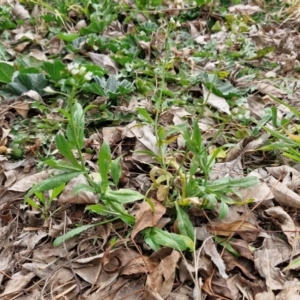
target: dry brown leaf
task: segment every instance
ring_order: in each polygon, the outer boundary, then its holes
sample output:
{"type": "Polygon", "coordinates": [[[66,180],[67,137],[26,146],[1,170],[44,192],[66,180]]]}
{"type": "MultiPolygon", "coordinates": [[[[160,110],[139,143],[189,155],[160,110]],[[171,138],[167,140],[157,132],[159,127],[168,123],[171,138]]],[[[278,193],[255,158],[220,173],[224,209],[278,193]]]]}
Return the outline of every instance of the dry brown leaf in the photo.
{"type": "Polygon", "coordinates": [[[25,192],[29,190],[33,185],[39,182],[48,178],[49,174],[47,171],[43,171],[32,175],[27,176],[23,178],[17,182],[12,186],[9,188],[7,189],[11,191],[25,192]]]}
{"type": "Polygon", "coordinates": [[[24,51],[24,49],[31,43],[29,42],[24,42],[19,44],[15,47],[14,48],[15,51],[20,53],[24,51]]]}
{"type": "Polygon", "coordinates": [[[103,139],[105,141],[110,145],[115,145],[120,141],[122,140],[122,127],[117,126],[115,127],[105,127],[102,129],[103,139]]]}
{"type": "Polygon", "coordinates": [[[296,227],[294,222],[288,213],[284,211],[282,207],[278,206],[274,207],[272,207],[265,210],[264,209],[264,213],[268,215],[273,223],[277,225],[278,226],[280,226],[283,231],[283,232],[287,237],[289,244],[293,247],[295,247],[295,242],[299,242],[299,240],[300,239],[296,240],[298,235],[298,228],[296,227]]]}
{"type": "Polygon", "coordinates": [[[5,146],[7,143],[7,139],[10,133],[11,129],[7,129],[3,127],[0,128],[1,135],[0,142],[0,146],[5,146]]]}
{"type": "Polygon", "coordinates": [[[258,227],[246,221],[234,221],[236,222],[219,224],[215,225],[211,224],[207,226],[207,230],[211,232],[213,235],[226,236],[230,236],[238,234],[243,237],[246,241],[255,241],[260,231],[258,227]]]}
{"type": "Polygon", "coordinates": [[[189,300],[193,299],[193,293],[192,289],[191,289],[187,286],[182,286],[178,289],[177,289],[169,295],[168,300],[189,300]]]}
{"type": "Polygon", "coordinates": [[[270,200],[274,198],[274,196],[271,190],[271,189],[266,183],[261,175],[258,170],[254,170],[248,174],[249,177],[254,176],[258,178],[259,182],[254,186],[246,188],[240,189],[239,190],[242,196],[242,200],[246,201],[250,199],[253,199],[254,202],[259,202],[263,200],[270,200]]]}
{"type": "Polygon", "coordinates": [[[210,91],[203,85],[202,84],[203,93],[203,97],[205,102],[215,108],[219,111],[221,112],[225,112],[226,114],[231,115],[230,109],[229,105],[225,99],[214,94],[210,91]]]}
{"type": "Polygon", "coordinates": [[[45,52],[42,51],[38,49],[31,49],[30,54],[29,52],[29,56],[31,56],[40,61],[47,61],[48,59],[45,53],[45,52]]]}
{"type": "Polygon", "coordinates": [[[159,154],[159,150],[157,146],[157,137],[153,134],[153,130],[152,126],[145,125],[139,124],[135,121],[126,126],[126,129],[123,130],[123,136],[130,137],[136,137],[137,140],[132,157],[134,160],[139,161],[146,163],[153,163],[158,162],[152,156],[138,151],[145,151],[143,150],[151,151],[155,154],[159,154]]]}
{"type": "Polygon", "coordinates": [[[285,57],[283,59],[282,64],[283,62],[282,74],[285,75],[289,72],[294,70],[295,65],[295,61],[297,57],[297,55],[285,55],[285,57]]]}
{"type": "Polygon", "coordinates": [[[251,136],[245,138],[241,141],[233,148],[227,153],[225,161],[228,162],[232,161],[240,156],[246,152],[250,152],[255,150],[264,144],[267,139],[269,136],[269,134],[265,132],[257,139],[255,137],[251,136]]]}
{"type": "Polygon", "coordinates": [[[258,6],[251,5],[237,4],[239,5],[235,5],[228,8],[228,11],[231,13],[238,13],[248,15],[253,15],[255,13],[260,12],[263,10],[258,6]]]}
{"type": "Polygon", "coordinates": [[[274,299],[279,300],[300,300],[300,293],[299,295],[300,287],[300,283],[298,280],[294,279],[293,281],[289,281],[285,282],[284,287],[284,289],[278,293],[274,299]]]}
{"type": "Polygon", "coordinates": [[[146,55],[146,60],[150,60],[151,52],[151,44],[150,42],[140,41],[139,40],[138,44],[144,51],[145,49],[146,55]]]}
{"type": "Polygon", "coordinates": [[[262,82],[258,85],[258,91],[263,94],[269,94],[275,97],[280,98],[287,95],[287,92],[283,91],[278,88],[275,87],[268,83],[262,82]]]}
{"type": "Polygon", "coordinates": [[[155,49],[160,53],[163,51],[165,44],[166,39],[167,37],[167,33],[163,28],[159,28],[152,36],[151,43],[151,47],[155,49]]]}
{"type": "Polygon", "coordinates": [[[75,28],[78,32],[80,29],[88,27],[88,26],[85,20],[83,19],[81,20],[80,20],[76,23],[75,28]]]}
{"type": "Polygon", "coordinates": [[[111,59],[108,55],[95,53],[91,52],[88,52],[88,54],[92,61],[97,65],[107,70],[109,75],[117,75],[118,73],[118,69],[115,62],[111,59]]]}
{"type": "Polygon", "coordinates": [[[36,273],[34,274],[40,278],[42,278],[48,274],[50,274],[55,270],[57,266],[54,264],[49,264],[38,262],[34,262],[30,263],[24,263],[21,267],[30,272],[36,273]]]}
{"type": "Polygon", "coordinates": [[[172,123],[175,125],[180,125],[178,124],[186,123],[186,120],[183,118],[190,116],[191,114],[187,112],[184,108],[180,107],[173,106],[168,110],[159,115],[159,123],[162,123],[166,125],[170,125],[172,123]]]}
{"type": "Polygon", "coordinates": [[[270,176],[268,180],[268,183],[277,202],[281,204],[282,205],[295,208],[300,208],[300,196],[291,190],[284,184],[280,182],[272,176],[270,176]]]}
{"type": "Polygon", "coordinates": [[[220,299],[224,299],[223,297],[227,297],[225,299],[232,299],[232,296],[230,291],[227,286],[226,281],[224,278],[213,278],[214,273],[212,273],[210,277],[205,280],[203,286],[203,290],[208,294],[212,296],[217,299],[222,298],[220,299]]]}
{"type": "Polygon", "coordinates": [[[127,280],[127,279],[119,277],[120,278],[112,278],[115,280],[111,281],[110,279],[101,281],[102,284],[99,287],[95,292],[93,291],[88,290],[84,295],[88,300],[97,300],[101,299],[106,300],[114,300],[114,295],[126,284],[127,280]],[[113,285],[113,291],[112,288],[112,283],[113,285]]]}
{"type": "MultiPolygon", "coordinates": [[[[28,112],[30,108],[30,103],[28,102],[17,102],[12,105],[12,108],[14,108],[18,114],[25,118],[27,117],[28,112]]],[[[25,93],[21,96],[26,96],[25,93]]],[[[39,94],[35,92],[37,95],[39,94]]],[[[31,92],[33,92],[32,90],[31,92]]]]}
{"type": "Polygon", "coordinates": [[[267,167],[265,168],[268,172],[270,174],[281,181],[283,181],[285,177],[291,177],[289,176],[298,177],[300,176],[300,172],[290,166],[286,165],[281,165],[283,166],[273,167],[267,167]]]}
{"type": "Polygon", "coordinates": [[[252,253],[249,248],[249,244],[244,240],[240,239],[234,239],[230,241],[230,245],[242,256],[250,260],[253,260],[253,256],[252,253]]]}
{"type": "Polygon", "coordinates": [[[135,300],[139,300],[143,299],[143,293],[145,282],[145,276],[142,276],[137,279],[132,279],[127,281],[120,289],[116,294],[113,299],[114,300],[121,300],[126,299],[135,300]]]}
{"type": "Polygon", "coordinates": [[[226,270],[229,271],[234,270],[232,269],[236,268],[240,269],[242,273],[250,279],[254,281],[258,279],[253,275],[252,274],[254,271],[253,265],[250,261],[243,258],[238,258],[232,255],[232,254],[225,250],[222,256],[223,259],[226,265],[226,270]]]}
{"type": "Polygon", "coordinates": [[[14,294],[14,293],[22,291],[25,287],[32,279],[35,275],[33,272],[26,273],[24,274],[25,273],[21,271],[12,275],[11,279],[8,282],[5,287],[4,291],[0,296],[3,299],[2,297],[14,294]]]}
{"type": "Polygon", "coordinates": [[[232,178],[237,178],[244,177],[244,173],[241,161],[242,157],[242,154],[235,159],[229,162],[220,163],[216,163],[214,164],[211,172],[209,175],[209,179],[213,181],[224,177],[228,176],[232,178]]]}
{"type": "MultiPolygon", "coordinates": [[[[4,161],[2,164],[4,168],[4,170],[14,170],[19,168],[20,167],[25,167],[25,168],[29,166],[30,164],[31,163],[27,160],[26,159],[22,160],[15,162],[4,161]]],[[[25,176],[21,177],[21,178],[25,178],[23,177],[25,176]]]]}
{"type": "MultiPolygon", "coordinates": [[[[228,276],[225,271],[225,265],[223,260],[217,250],[216,245],[212,239],[213,238],[209,238],[205,240],[203,247],[203,249],[206,255],[208,255],[212,260],[216,267],[217,267],[220,274],[223,278],[228,278],[228,276]]],[[[208,234],[207,234],[206,238],[211,236],[208,234]]]]}
{"type": "MultiPolygon", "coordinates": [[[[177,263],[180,257],[180,253],[175,250],[173,250],[171,254],[162,260],[161,260],[160,264],[156,267],[154,271],[147,276],[146,285],[151,290],[157,291],[162,298],[166,299],[170,293],[172,289],[174,282],[176,270],[177,263]]],[[[152,297],[148,296],[146,299],[152,300],[152,297]]]]}
{"type": "Polygon", "coordinates": [[[15,4],[12,10],[13,15],[18,19],[24,20],[29,19],[30,19],[30,15],[28,11],[23,5],[19,4],[15,4]]]}
{"type": "Polygon", "coordinates": [[[7,187],[11,186],[16,180],[17,178],[17,174],[20,172],[16,170],[10,170],[5,172],[4,173],[4,174],[6,177],[5,185],[3,186],[7,187]]]}
{"type": "Polygon", "coordinates": [[[64,44],[63,40],[59,39],[57,36],[55,36],[48,42],[47,53],[51,55],[55,55],[60,54],[63,48],[64,44]]]}
{"type": "Polygon", "coordinates": [[[265,278],[267,286],[272,290],[279,290],[283,289],[286,278],[281,271],[280,268],[276,267],[277,265],[290,258],[291,250],[290,246],[285,242],[281,240],[273,238],[266,238],[263,243],[262,247],[254,253],[254,261],[256,269],[263,278],[265,278]]]}
{"type": "Polygon", "coordinates": [[[79,184],[84,184],[88,185],[88,183],[85,177],[81,173],[78,177],[71,179],[65,187],[58,200],[60,204],[66,203],[87,204],[92,204],[97,203],[97,196],[91,192],[83,191],[80,192],[75,195],[74,196],[74,191],[75,187],[79,184]]]}
{"type": "MultiPolygon", "coordinates": [[[[275,296],[273,292],[271,291],[264,291],[266,292],[258,293],[255,295],[255,300],[275,300],[275,296]]],[[[281,300],[284,300],[285,299],[286,300],[291,298],[285,298],[281,300]]]]}
{"type": "Polygon", "coordinates": [[[138,232],[148,227],[155,227],[160,219],[164,215],[166,211],[166,207],[159,203],[159,202],[152,199],[151,201],[152,201],[154,208],[154,212],[148,202],[145,201],[141,203],[139,209],[136,214],[136,222],[134,227],[132,231],[131,237],[134,238],[138,232]]]}
{"type": "Polygon", "coordinates": [[[49,243],[42,245],[42,246],[35,249],[34,249],[32,258],[33,257],[35,260],[39,260],[44,262],[48,262],[53,261],[53,257],[59,257],[64,258],[71,254],[71,249],[75,247],[74,246],[78,244],[78,237],[76,237],[65,241],[65,243],[66,249],[63,244],[57,247],[53,247],[53,243],[49,243]],[[66,250],[70,252],[68,254],[66,250]]]}
{"type": "Polygon", "coordinates": [[[158,261],[157,261],[145,256],[139,256],[132,259],[132,260],[128,262],[126,266],[121,270],[120,274],[123,275],[128,275],[144,273],[150,273],[154,271],[158,264],[158,261]]]}

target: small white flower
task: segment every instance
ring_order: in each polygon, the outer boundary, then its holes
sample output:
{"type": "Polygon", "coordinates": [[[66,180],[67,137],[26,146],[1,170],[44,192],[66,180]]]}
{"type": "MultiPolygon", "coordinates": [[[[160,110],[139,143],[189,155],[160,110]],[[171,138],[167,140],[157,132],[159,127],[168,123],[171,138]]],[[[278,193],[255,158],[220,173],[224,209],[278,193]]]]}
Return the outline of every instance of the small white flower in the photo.
{"type": "Polygon", "coordinates": [[[179,21],[176,22],[176,27],[180,27],[181,25],[179,21]]]}
{"type": "Polygon", "coordinates": [[[77,63],[71,62],[73,63],[69,63],[67,66],[67,68],[70,72],[71,71],[75,69],[78,69],[79,67],[79,63],[77,63]]]}
{"type": "Polygon", "coordinates": [[[80,64],[78,63],[73,63],[74,67],[74,69],[79,69],[80,64]]]}
{"type": "Polygon", "coordinates": [[[86,70],[87,69],[83,66],[82,65],[79,69],[79,74],[81,75],[85,74],[86,70]]]}
{"type": "Polygon", "coordinates": [[[84,78],[86,81],[90,81],[92,79],[93,75],[93,73],[91,72],[87,72],[84,77],[84,78]]]}
{"type": "Polygon", "coordinates": [[[238,113],[237,118],[240,120],[244,119],[244,115],[240,114],[239,115],[238,113]]]}
{"type": "Polygon", "coordinates": [[[71,74],[74,75],[75,75],[79,73],[79,69],[77,68],[75,68],[71,70],[71,74]]]}
{"type": "Polygon", "coordinates": [[[73,68],[73,63],[69,63],[67,66],[67,68],[70,72],[73,68]]]}
{"type": "Polygon", "coordinates": [[[170,23],[175,24],[175,21],[173,17],[170,18],[170,23]]]}
{"type": "Polygon", "coordinates": [[[246,119],[250,119],[250,111],[246,111],[245,113],[245,117],[246,119]]]}
{"type": "Polygon", "coordinates": [[[239,113],[239,109],[236,107],[232,109],[232,113],[234,114],[238,114],[239,113]]]}
{"type": "Polygon", "coordinates": [[[58,93],[49,86],[48,86],[42,90],[48,93],[53,94],[58,93]]]}

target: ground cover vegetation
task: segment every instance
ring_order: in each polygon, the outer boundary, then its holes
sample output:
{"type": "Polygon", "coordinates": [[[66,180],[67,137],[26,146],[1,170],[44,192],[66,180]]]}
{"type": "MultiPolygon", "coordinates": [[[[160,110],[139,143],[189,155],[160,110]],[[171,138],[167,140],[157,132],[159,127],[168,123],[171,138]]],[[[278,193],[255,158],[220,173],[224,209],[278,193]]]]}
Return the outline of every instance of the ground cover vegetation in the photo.
{"type": "Polygon", "coordinates": [[[12,1],[2,0],[0,9],[0,299],[273,299],[299,299],[300,244],[299,240],[300,176],[299,95],[300,5],[298,1],[182,0],[133,0],[109,1],[83,0],[53,1],[33,0],[12,1]]]}

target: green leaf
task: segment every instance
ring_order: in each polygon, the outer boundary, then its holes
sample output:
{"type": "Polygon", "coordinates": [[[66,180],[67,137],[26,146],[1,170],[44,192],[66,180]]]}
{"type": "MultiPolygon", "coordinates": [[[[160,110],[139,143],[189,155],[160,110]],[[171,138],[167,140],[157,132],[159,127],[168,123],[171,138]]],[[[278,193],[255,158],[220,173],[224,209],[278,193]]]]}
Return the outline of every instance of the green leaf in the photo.
{"type": "Polygon", "coordinates": [[[229,210],[229,208],[226,202],[222,200],[221,199],[221,203],[219,211],[219,218],[221,219],[225,218],[228,214],[229,210]]]}
{"type": "Polygon", "coordinates": [[[101,199],[105,205],[105,207],[109,212],[109,213],[117,216],[125,223],[131,225],[135,224],[135,217],[127,213],[122,204],[116,202],[103,199],[101,199]]]}
{"type": "Polygon", "coordinates": [[[75,168],[80,169],[81,169],[81,167],[74,155],[73,153],[70,145],[63,135],[59,132],[58,132],[55,138],[56,145],[60,153],[61,154],[70,161],[75,168]]]}
{"type": "Polygon", "coordinates": [[[41,209],[41,208],[37,203],[32,200],[33,199],[27,198],[25,203],[27,203],[32,207],[37,209],[41,209]]]}
{"type": "Polygon", "coordinates": [[[75,187],[73,192],[74,194],[75,195],[79,193],[85,191],[83,192],[88,192],[95,193],[95,189],[92,187],[88,185],[83,183],[79,183],[79,185],[78,183],[76,187],[75,187]]]}
{"type": "Polygon", "coordinates": [[[189,217],[187,213],[181,208],[180,207],[176,201],[175,204],[175,205],[177,213],[177,221],[178,228],[181,234],[185,236],[190,237],[193,242],[194,240],[194,229],[189,217]]]}
{"type": "Polygon", "coordinates": [[[25,200],[35,193],[36,192],[41,192],[53,189],[59,186],[63,183],[67,182],[73,178],[78,176],[83,173],[81,172],[68,172],[66,173],[62,173],[58,175],[55,175],[34,185],[28,192],[25,196],[25,200]]]}
{"type": "Polygon", "coordinates": [[[71,230],[64,235],[57,237],[54,241],[53,246],[56,247],[60,245],[65,241],[66,241],[83,232],[84,231],[99,225],[98,223],[96,224],[84,225],[71,230]]]}
{"type": "Polygon", "coordinates": [[[107,210],[106,207],[101,204],[92,204],[94,205],[90,205],[86,207],[86,210],[90,211],[99,215],[101,215],[106,216],[110,214],[110,211],[107,210]]]}
{"type": "Polygon", "coordinates": [[[148,241],[150,240],[152,244],[157,245],[168,247],[170,247],[176,250],[181,251],[188,249],[193,252],[195,247],[194,248],[194,243],[190,238],[186,236],[180,235],[174,233],[170,233],[161,229],[154,227],[150,229],[146,229],[147,242],[148,241]]]}
{"type": "Polygon", "coordinates": [[[118,186],[119,180],[121,178],[122,172],[121,163],[120,165],[121,156],[111,162],[111,175],[113,179],[114,184],[117,186],[118,186]]]}
{"type": "Polygon", "coordinates": [[[208,187],[210,191],[215,192],[221,191],[225,189],[236,188],[244,188],[252,186],[258,184],[258,178],[255,176],[247,176],[249,177],[240,178],[236,178],[236,179],[228,177],[224,177],[222,178],[209,183],[208,187]]]}
{"type": "Polygon", "coordinates": [[[110,93],[115,94],[118,88],[119,84],[119,83],[114,75],[110,75],[106,83],[105,89],[107,94],[110,93]]]}
{"type": "Polygon", "coordinates": [[[65,183],[62,183],[61,185],[53,189],[52,193],[51,194],[50,201],[51,203],[53,199],[54,200],[63,190],[65,186],[65,183]]]}
{"type": "Polygon", "coordinates": [[[142,121],[146,121],[148,123],[153,124],[154,122],[150,114],[143,108],[137,108],[138,116],[142,121]]]}
{"type": "Polygon", "coordinates": [[[114,191],[109,189],[108,188],[106,192],[102,197],[102,198],[109,201],[113,201],[123,204],[134,202],[138,200],[140,200],[144,198],[144,196],[138,192],[133,190],[127,189],[121,189],[114,191]]]}
{"type": "Polygon", "coordinates": [[[201,132],[197,121],[195,119],[193,122],[193,142],[194,140],[197,146],[198,153],[200,153],[202,150],[202,145],[203,147],[201,132]]]}
{"type": "Polygon", "coordinates": [[[159,250],[160,246],[160,244],[156,243],[156,242],[151,235],[150,233],[148,237],[148,235],[144,237],[144,240],[147,245],[152,249],[155,251],[159,250]]]}
{"type": "Polygon", "coordinates": [[[30,90],[34,90],[35,91],[41,95],[45,94],[44,93],[43,89],[47,86],[48,86],[48,82],[43,74],[19,74],[14,80],[13,82],[8,84],[4,89],[3,87],[3,91],[7,92],[13,95],[19,96],[26,92],[30,90]]]}
{"type": "Polygon", "coordinates": [[[82,167],[81,166],[77,167],[69,163],[62,160],[54,160],[50,159],[43,162],[45,164],[54,168],[58,170],[65,171],[82,171],[82,167]]]}
{"type": "Polygon", "coordinates": [[[5,83],[9,83],[11,82],[14,71],[14,67],[9,64],[4,62],[0,62],[0,82],[5,83]]]}
{"type": "Polygon", "coordinates": [[[231,253],[237,257],[238,257],[242,256],[234,249],[230,243],[232,241],[236,239],[230,239],[230,241],[226,241],[228,240],[223,238],[225,237],[220,238],[222,237],[215,236],[214,239],[216,242],[216,243],[221,245],[225,247],[227,251],[231,252],[231,253]]]}
{"type": "Polygon", "coordinates": [[[48,73],[50,77],[54,82],[58,82],[58,81],[66,76],[65,66],[61,61],[55,60],[53,63],[49,62],[44,62],[41,68],[48,73]]]}
{"type": "Polygon", "coordinates": [[[77,38],[79,37],[79,35],[74,33],[71,33],[73,34],[68,33],[61,32],[57,34],[58,38],[64,41],[71,42],[77,38]]]}
{"type": "Polygon", "coordinates": [[[291,269],[295,269],[299,268],[300,264],[300,256],[298,256],[298,257],[290,262],[289,265],[284,268],[283,271],[286,271],[291,269]]]}
{"type": "Polygon", "coordinates": [[[275,137],[291,145],[292,144],[298,145],[293,140],[286,136],[282,134],[277,131],[275,131],[265,126],[261,127],[270,133],[275,137]]]}
{"type": "Polygon", "coordinates": [[[294,107],[291,105],[287,103],[286,102],[279,99],[271,95],[269,95],[273,100],[285,106],[290,109],[291,112],[295,114],[295,117],[296,115],[299,119],[300,118],[300,114],[299,110],[294,107]]]}
{"type": "Polygon", "coordinates": [[[104,141],[99,152],[98,159],[98,164],[99,172],[101,176],[102,181],[107,182],[108,182],[108,175],[111,162],[111,151],[109,146],[107,142],[105,141],[104,141]]]}
{"type": "Polygon", "coordinates": [[[106,96],[104,89],[98,84],[94,82],[93,83],[87,84],[84,85],[83,88],[84,91],[90,92],[92,93],[103,97],[106,96]]]}
{"type": "Polygon", "coordinates": [[[35,195],[44,206],[46,202],[43,192],[35,192],[35,195]]]}
{"type": "Polygon", "coordinates": [[[259,183],[259,181],[257,177],[255,176],[247,176],[247,177],[232,179],[234,178],[230,178],[229,184],[231,188],[245,188],[253,186],[259,183]]]}
{"type": "Polygon", "coordinates": [[[78,151],[82,148],[84,144],[84,130],[85,122],[84,113],[81,105],[77,102],[72,106],[71,111],[71,119],[69,123],[68,122],[67,130],[66,134],[69,142],[72,148],[76,148],[78,151]],[[77,149],[78,146],[80,149],[77,149]]]}

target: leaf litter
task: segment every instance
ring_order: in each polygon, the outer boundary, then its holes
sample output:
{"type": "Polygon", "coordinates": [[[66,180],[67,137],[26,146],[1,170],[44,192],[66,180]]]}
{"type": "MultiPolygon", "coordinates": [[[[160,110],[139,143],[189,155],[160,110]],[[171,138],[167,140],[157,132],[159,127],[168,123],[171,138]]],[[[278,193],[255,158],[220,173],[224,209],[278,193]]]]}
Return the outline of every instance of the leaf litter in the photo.
{"type": "Polygon", "coordinates": [[[168,1],[74,2],[70,5],[54,0],[50,4],[38,1],[1,1],[0,84],[0,299],[285,299],[299,298],[299,259],[300,255],[298,210],[300,206],[299,183],[299,79],[299,33],[293,29],[299,26],[299,4],[289,1],[255,1],[256,5],[243,1],[234,1],[235,5],[230,5],[225,1],[168,1]]]}

